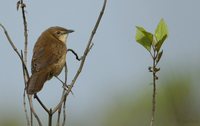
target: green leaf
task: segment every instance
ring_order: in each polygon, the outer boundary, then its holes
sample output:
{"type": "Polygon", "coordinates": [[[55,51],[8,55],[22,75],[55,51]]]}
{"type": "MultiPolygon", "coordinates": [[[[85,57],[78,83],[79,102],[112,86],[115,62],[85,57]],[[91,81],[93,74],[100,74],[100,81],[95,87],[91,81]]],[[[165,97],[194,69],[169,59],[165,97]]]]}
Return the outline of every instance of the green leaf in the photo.
{"type": "Polygon", "coordinates": [[[168,36],[168,30],[167,25],[164,20],[165,19],[161,19],[155,31],[156,44],[155,45],[158,50],[157,50],[159,53],[159,50],[161,47],[163,43],[168,36]]]}
{"type": "Polygon", "coordinates": [[[158,55],[156,59],[156,63],[158,63],[160,60],[162,56],[163,52],[163,49],[162,51],[158,53],[158,55]]]}
{"type": "Polygon", "coordinates": [[[139,43],[150,52],[151,51],[151,47],[153,39],[153,34],[150,33],[145,30],[144,28],[136,26],[137,29],[135,38],[138,43],[139,43]]]}
{"type": "Polygon", "coordinates": [[[163,40],[158,41],[156,45],[155,44],[156,50],[158,53],[162,45],[167,37],[167,35],[166,35],[161,39],[163,40]]]}

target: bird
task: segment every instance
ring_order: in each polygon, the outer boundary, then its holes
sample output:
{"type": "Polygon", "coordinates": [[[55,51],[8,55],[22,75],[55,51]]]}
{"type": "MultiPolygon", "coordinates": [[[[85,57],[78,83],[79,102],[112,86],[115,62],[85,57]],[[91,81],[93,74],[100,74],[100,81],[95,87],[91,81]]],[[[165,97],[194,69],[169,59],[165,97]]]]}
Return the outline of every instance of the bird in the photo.
{"type": "Polygon", "coordinates": [[[43,87],[43,86],[47,80],[49,80],[54,76],[58,76],[61,72],[66,63],[67,43],[67,38],[69,34],[70,33],[74,32],[74,30],[68,29],[58,26],[54,26],[47,29],[43,32],[42,33],[37,40],[33,49],[33,54],[31,64],[31,70],[32,74],[29,79],[27,83],[27,94],[31,95],[34,94],[38,93],[43,87]]]}

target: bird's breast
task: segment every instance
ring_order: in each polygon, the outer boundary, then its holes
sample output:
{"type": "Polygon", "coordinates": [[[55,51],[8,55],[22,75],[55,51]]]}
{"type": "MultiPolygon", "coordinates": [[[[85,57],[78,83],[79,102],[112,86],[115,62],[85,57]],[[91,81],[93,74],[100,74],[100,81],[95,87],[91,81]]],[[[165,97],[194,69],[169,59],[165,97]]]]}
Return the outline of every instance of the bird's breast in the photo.
{"type": "Polygon", "coordinates": [[[55,65],[54,63],[54,71],[53,69],[54,76],[58,76],[62,70],[65,64],[66,60],[66,55],[63,55],[58,61],[55,65]]]}

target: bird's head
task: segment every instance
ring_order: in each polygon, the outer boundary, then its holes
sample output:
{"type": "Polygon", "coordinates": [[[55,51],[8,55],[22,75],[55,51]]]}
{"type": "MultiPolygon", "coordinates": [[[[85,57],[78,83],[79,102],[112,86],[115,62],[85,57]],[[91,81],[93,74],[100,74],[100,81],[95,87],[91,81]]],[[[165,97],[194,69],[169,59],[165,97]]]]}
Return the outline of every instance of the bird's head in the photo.
{"type": "Polygon", "coordinates": [[[74,31],[74,30],[63,28],[64,27],[54,26],[56,27],[51,27],[48,29],[47,30],[49,33],[50,31],[50,35],[51,34],[56,38],[64,43],[65,43],[69,33],[75,32],[74,31]]]}

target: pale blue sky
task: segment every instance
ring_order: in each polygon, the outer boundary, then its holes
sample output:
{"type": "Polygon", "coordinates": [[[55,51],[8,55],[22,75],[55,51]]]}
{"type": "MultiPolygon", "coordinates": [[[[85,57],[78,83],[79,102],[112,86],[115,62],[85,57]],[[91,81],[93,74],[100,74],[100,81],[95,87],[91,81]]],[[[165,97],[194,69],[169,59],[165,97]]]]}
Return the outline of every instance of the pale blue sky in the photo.
{"type": "MultiPolygon", "coordinates": [[[[133,92],[143,88],[149,84],[150,75],[147,71],[147,67],[152,63],[149,55],[144,48],[135,42],[135,25],[144,26],[148,31],[153,32],[160,19],[164,18],[169,28],[169,37],[163,46],[164,52],[163,58],[159,64],[162,70],[160,74],[173,71],[176,66],[183,68],[191,67],[191,69],[198,71],[197,67],[200,62],[200,24],[200,15],[199,0],[194,0],[190,1],[186,0],[108,0],[106,10],[94,40],[94,46],[89,54],[82,73],[73,89],[74,96],[70,96],[68,104],[68,110],[72,119],[77,116],[81,117],[89,110],[94,112],[103,106],[105,107],[105,101],[109,101],[120,94],[129,91],[133,92]],[[140,81],[147,82],[141,85],[140,81]],[[190,66],[195,66],[194,69],[190,66]]],[[[85,47],[90,34],[102,6],[103,0],[86,0],[82,1],[70,0],[27,0],[26,3],[27,4],[26,13],[28,21],[29,37],[29,71],[33,46],[40,33],[48,27],[56,25],[76,30],[69,36],[68,43],[68,47],[74,49],[80,56],[85,47]]],[[[10,46],[1,29],[0,36],[0,70],[1,68],[0,77],[0,114],[6,109],[10,108],[20,113],[23,113],[22,106],[22,94],[24,86],[20,61],[10,46]]],[[[23,29],[21,11],[16,10],[16,1],[12,0],[7,0],[0,3],[0,21],[7,29],[15,44],[19,49],[23,49],[23,29]]],[[[54,105],[59,96],[58,92],[61,92],[60,87],[57,80],[53,79],[44,87],[43,92],[39,94],[44,101],[50,106],[54,105]]],[[[69,53],[68,58],[70,80],[78,66],[78,61],[69,53]]]]}

